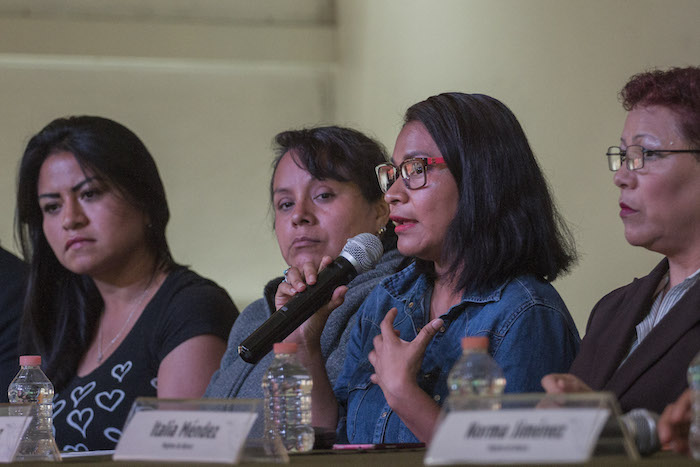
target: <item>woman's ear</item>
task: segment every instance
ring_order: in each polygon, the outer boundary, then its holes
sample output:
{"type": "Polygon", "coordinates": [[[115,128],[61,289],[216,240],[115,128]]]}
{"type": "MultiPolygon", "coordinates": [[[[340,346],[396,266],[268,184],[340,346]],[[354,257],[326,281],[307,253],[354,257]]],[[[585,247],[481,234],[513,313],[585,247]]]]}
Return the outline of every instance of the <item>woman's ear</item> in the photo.
{"type": "Polygon", "coordinates": [[[375,202],[375,208],[377,225],[376,232],[385,227],[389,220],[390,210],[388,204],[383,198],[375,202]]]}

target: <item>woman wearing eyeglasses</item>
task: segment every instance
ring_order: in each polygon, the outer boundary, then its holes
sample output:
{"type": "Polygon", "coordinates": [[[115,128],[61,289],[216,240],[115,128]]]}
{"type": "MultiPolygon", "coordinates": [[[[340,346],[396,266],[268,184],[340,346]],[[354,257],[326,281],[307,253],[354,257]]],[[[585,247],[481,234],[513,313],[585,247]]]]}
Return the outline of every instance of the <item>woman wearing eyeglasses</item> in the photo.
{"type": "MultiPolygon", "coordinates": [[[[461,353],[460,342],[464,336],[488,336],[491,353],[505,372],[507,392],[540,391],[540,377],[556,368],[567,368],[578,350],[579,336],[565,305],[549,282],[568,269],[575,255],[572,242],[555,209],[545,181],[519,123],[507,107],[488,95],[450,93],[434,96],[409,108],[393,153],[392,164],[381,164],[376,170],[398,238],[399,252],[417,258],[413,264],[380,282],[363,304],[351,336],[343,369],[332,391],[318,355],[318,342],[308,338],[304,362],[314,378],[313,408],[314,424],[337,428],[339,442],[364,443],[429,442],[442,404],[448,394],[447,374],[461,353]]],[[[281,284],[277,297],[279,307],[305,282],[300,270],[289,271],[290,284],[281,284]]],[[[339,288],[328,307],[309,321],[319,321],[342,300],[339,288]]]]}
{"type": "Polygon", "coordinates": [[[619,205],[626,238],[629,243],[666,256],[650,274],[608,294],[593,308],[580,352],[567,375],[548,375],[542,382],[547,392],[577,392],[591,390],[603,390],[615,393],[623,410],[643,408],[660,413],[667,404],[675,400],[687,386],[685,374],[690,361],[700,349],[700,212],[700,67],[691,67],[647,72],[633,76],[621,91],[623,106],[628,112],[619,146],[608,149],[609,168],[615,172],[613,181],[620,190],[619,205]]]}

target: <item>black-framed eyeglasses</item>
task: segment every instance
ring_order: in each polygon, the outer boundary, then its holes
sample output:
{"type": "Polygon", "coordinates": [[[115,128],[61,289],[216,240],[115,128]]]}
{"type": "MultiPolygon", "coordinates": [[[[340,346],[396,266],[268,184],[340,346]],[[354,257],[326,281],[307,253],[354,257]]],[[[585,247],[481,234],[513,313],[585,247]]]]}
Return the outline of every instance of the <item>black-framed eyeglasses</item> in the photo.
{"type": "Polygon", "coordinates": [[[386,193],[396,180],[400,174],[407,188],[413,190],[418,189],[426,185],[426,174],[428,166],[438,164],[444,164],[445,160],[441,157],[415,157],[404,160],[398,167],[391,163],[386,163],[375,166],[375,170],[381,190],[386,193]]]}
{"type": "Polygon", "coordinates": [[[675,153],[696,153],[700,154],[700,150],[688,149],[647,149],[640,145],[630,145],[625,149],[615,146],[609,147],[606,153],[608,160],[608,166],[611,171],[616,171],[620,169],[624,160],[629,170],[637,170],[643,168],[645,160],[655,157],[663,157],[675,153]]]}

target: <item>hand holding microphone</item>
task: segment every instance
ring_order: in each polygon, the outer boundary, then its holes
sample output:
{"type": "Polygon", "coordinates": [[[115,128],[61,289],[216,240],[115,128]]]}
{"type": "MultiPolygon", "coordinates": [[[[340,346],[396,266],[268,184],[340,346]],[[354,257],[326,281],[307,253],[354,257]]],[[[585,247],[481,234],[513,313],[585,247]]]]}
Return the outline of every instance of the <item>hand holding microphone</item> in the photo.
{"type": "MultiPolygon", "coordinates": [[[[308,358],[313,358],[313,354],[321,354],[321,336],[332,313],[343,304],[348,287],[342,285],[334,289],[328,302],[322,306],[288,336],[284,340],[284,342],[296,342],[298,346],[297,358],[306,366],[308,358]]],[[[293,267],[285,271],[285,280],[278,287],[274,297],[275,309],[279,309],[285,306],[291,300],[299,294],[304,292],[308,287],[314,285],[318,279],[318,275],[334,261],[330,256],[323,256],[320,265],[309,262],[304,264],[298,268],[293,267]]]]}
{"type": "Polygon", "coordinates": [[[274,297],[275,310],[280,309],[299,293],[305,291],[307,287],[315,284],[318,279],[318,275],[334,261],[330,256],[323,256],[319,264],[315,264],[311,262],[307,262],[297,267],[290,267],[284,270],[284,280],[279,284],[274,297]]]}
{"type": "Polygon", "coordinates": [[[381,257],[383,250],[380,240],[372,234],[363,233],[349,239],[338,258],[337,258],[319,273],[315,284],[311,285],[291,298],[287,304],[276,311],[260,326],[241,343],[238,348],[239,354],[243,360],[249,363],[256,363],[271,350],[274,343],[282,341],[331,299],[334,290],[339,286],[348,284],[357,275],[374,267],[381,257]]]}

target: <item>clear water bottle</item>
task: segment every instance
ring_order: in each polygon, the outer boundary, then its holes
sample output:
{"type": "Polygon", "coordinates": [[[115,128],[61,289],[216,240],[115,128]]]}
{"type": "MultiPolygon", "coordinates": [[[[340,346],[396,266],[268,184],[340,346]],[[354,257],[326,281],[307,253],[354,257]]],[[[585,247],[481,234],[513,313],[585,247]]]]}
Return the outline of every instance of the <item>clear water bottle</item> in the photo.
{"type": "Polygon", "coordinates": [[[8,396],[11,404],[29,404],[29,406],[19,406],[10,411],[16,415],[32,415],[32,420],[21,440],[14,461],[60,461],[60,455],[52,433],[52,418],[54,389],[52,384],[40,368],[41,362],[41,356],[21,356],[19,360],[20,364],[20,370],[8,387],[8,396]]]}
{"type": "Polygon", "coordinates": [[[689,386],[692,391],[692,414],[688,440],[689,448],[694,459],[700,460],[700,352],[691,362],[687,371],[687,377],[689,386]]]}
{"type": "MultiPolygon", "coordinates": [[[[459,360],[455,363],[448,376],[448,387],[451,398],[464,395],[473,396],[499,396],[504,390],[506,383],[502,370],[488,352],[489,341],[487,337],[463,337],[462,342],[463,353],[459,360]]],[[[501,406],[495,402],[487,408],[495,409],[501,406]]]]}
{"type": "Polygon", "coordinates": [[[306,452],[312,449],[314,442],[314,430],[311,424],[311,399],[312,379],[296,357],[297,343],[276,343],[273,347],[275,357],[263,378],[262,385],[264,398],[265,435],[269,439],[279,437],[288,452],[306,452]]]}

